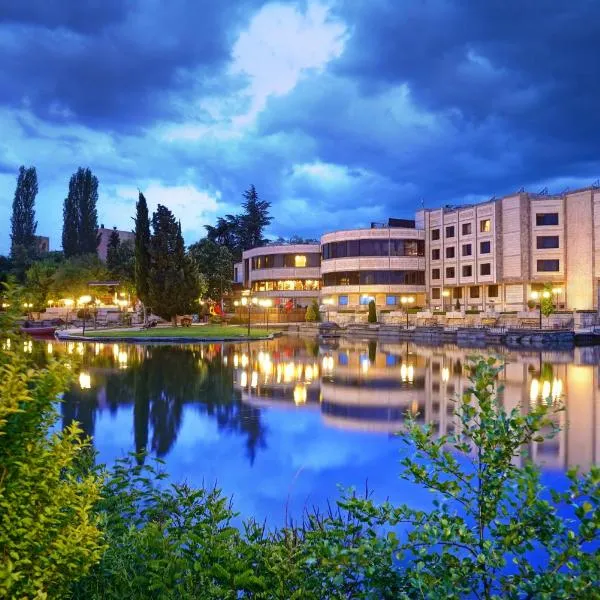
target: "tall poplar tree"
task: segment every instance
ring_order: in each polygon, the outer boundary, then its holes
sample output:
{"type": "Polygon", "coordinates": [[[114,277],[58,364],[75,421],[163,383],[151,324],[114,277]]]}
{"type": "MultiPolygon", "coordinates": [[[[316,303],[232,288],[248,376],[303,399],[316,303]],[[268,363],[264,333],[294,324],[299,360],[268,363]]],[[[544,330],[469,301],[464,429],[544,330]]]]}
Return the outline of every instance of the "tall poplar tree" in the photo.
{"type": "Polygon", "coordinates": [[[149,299],[150,253],[150,225],[148,209],[146,200],[142,192],[139,192],[138,202],[136,203],[135,230],[135,282],[137,295],[141,302],[147,307],[149,299]]]}
{"type": "Polygon", "coordinates": [[[14,259],[20,252],[30,256],[35,255],[36,247],[35,237],[37,226],[35,219],[35,201],[38,191],[37,171],[35,167],[27,168],[20,166],[12,208],[11,225],[11,255],[14,259]]]}

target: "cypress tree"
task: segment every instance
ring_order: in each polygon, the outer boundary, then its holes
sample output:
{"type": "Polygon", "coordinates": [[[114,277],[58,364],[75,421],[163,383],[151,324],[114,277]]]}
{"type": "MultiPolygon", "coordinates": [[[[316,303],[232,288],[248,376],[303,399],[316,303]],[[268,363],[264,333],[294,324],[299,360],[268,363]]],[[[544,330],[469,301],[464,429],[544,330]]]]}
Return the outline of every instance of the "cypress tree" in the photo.
{"type": "Polygon", "coordinates": [[[115,228],[114,228],[110,235],[109,240],[107,247],[107,267],[112,274],[118,268],[119,261],[120,237],[115,228]]]}
{"type": "Polygon", "coordinates": [[[35,253],[36,249],[35,237],[37,226],[35,219],[35,201],[38,191],[37,173],[35,167],[27,168],[20,166],[12,208],[11,225],[11,257],[16,257],[19,252],[24,252],[31,257],[35,253]]]}
{"type": "Polygon", "coordinates": [[[145,306],[149,303],[149,282],[150,260],[150,226],[147,203],[143,194],[139,192],[138,202],[136,204],[135,231],[135,284],[138,297],[145,306]]]}

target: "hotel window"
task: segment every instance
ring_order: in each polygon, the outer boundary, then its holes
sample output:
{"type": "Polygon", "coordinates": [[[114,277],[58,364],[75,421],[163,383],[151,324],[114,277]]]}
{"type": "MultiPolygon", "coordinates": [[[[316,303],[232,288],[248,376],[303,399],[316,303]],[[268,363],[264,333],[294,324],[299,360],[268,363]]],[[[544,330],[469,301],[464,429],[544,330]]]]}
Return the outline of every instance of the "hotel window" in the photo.
{"type": "Polygon", "coordinates": [[[559,236],[536,236],[536,249],[555,249],[559,248],[559,236]]]}
{"type": "Polygon", "coordinates": [[[432,269],[432,274],[431,276],[432,280],[439,280],[440,278],[440,269],[432,269]]]}
{"type": "Polygon", "coordinates": [[[558,213],[536,213],[536,226],[555,226],[559,224],[559,218],[558,213]]]}
{"type": "Polygon", "coordinates": [[[559,272],[559,260],[537,260],[537,272],[559,272]]]}
{"type": "Polygon", "coordinates": [[[388,295],[387,297],[386,295],[386,305],[391,306],[396,305],[397,303],[397,297],[392,295],[388,295]]]}
{"type": "Polygon", "coordinates": [[[490,275],[491,273],[491,263],[484,263],[480,265],[480,275],[490,275]]]}
{"type": "Polygon", "coordinates": [[[451,259],[455,257],[455,247],[453,246],[446,248],[446,253],[445,251],[446,258],[451,259]]]}
{"type": "Polygon", "coordinates": [[[491,242],[489,241],[483,241],[481,242],[480,243],[480,254],[489,254],[491,250],[491,242]]]}
{"type": "Polygon", "coordinates": [[[440,260],[440,249],[432,249],[432,260],[440,260]]]}
{"type": "Polygon", "coordinates": [[[471,299],[478,299],[480,296],[480,290],[479,286],[471,286],[469,289],[469,295],[471,299]]]}
{"type": "Polygon", "coordinates": [[[453,299],[462,299],[462,288],[460,287],[456,287],[452,289],[452,295],[453,299]]]}
{"type": "Polygon", "coordinates": [[[298,268],[306,267],[307,261],[307,257],[304,255],[296,255],[294,259],[294,265],[297,269],[298,268]]]}
{"type": "Polygon", "coordinates": [[[348,296],[346,295],[340,295],[338,298],[338,304],[341,306],[347,306],[348,304],[348,296]]]}
{"type": "Polygon", "coordinates": [[[497,298],[499,294],[499,290],[498,285],[489,285],[488,288],[488,297],[491,298],[497,298]]]}
{"type": "Polygon", "coordinates": [[[440,238],[440,230],[438,229],[432,229],[431,232],[431,240],[434,241],[439,240],[440,238]]]}
{"type": "Polygon", "coordinates": [[[455,277],[455,268],[453,267],[447,267],[446,270],[446,278],[449,279],[454,279],[455,277]]]}
{"type": "Polygon", "coordinates": [[[472,265],[464,265],[462,268],[462,276],[465,277],[471,277],[472,275],[472,265]]]}
{"type": "Polygon", "coordinates": [[[480,232],[484,233],[488,233],[491,232],[491,220],[489,219],[484,219],[480,221],[480,232]]]}
{"type": "Polygon", "coordinates": [[[455,235],[455,230],[454,226],[447,226],[446,229],[446,238],[453,238],[455,235]]]}
{"type": "Polygon", "coordinates": [[[470,223],[463,223],[462,226],[462,235],[470,235],[472,232],[472,224],[470,223]]]}
{"type": "Polygon", "coordinates": [[[462,256],[471,256],[472,254],[472,245],[470,244],[464,244],[462,247],[462,256]]]}
{"type": "Polygon", "coordinates": [[[441,296],[440,292],[440,288],[432,288],[431,291],[431,296],[433,300],[439,300],[441,296]]]}

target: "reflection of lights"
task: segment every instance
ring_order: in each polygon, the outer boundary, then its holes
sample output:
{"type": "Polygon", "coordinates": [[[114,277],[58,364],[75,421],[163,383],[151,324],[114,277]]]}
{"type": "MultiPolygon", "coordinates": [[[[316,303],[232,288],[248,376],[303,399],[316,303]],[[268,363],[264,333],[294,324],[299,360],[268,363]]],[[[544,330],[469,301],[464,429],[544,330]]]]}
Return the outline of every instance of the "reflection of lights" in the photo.
{"type": "Polygon", "coordinates": [[[242,354],[241,360],[241,364],[242,368],[246,368],[248,364],[248,357],[246,354],[242,354]]]}
{"type": "Polygon", "coordinates": [[[241,387],[246,387],[248,383],[248,378],[247,373],[246,371],[242,371],[240,379],[240,383],[241,387]]]}
{"type": "Polygon", "coordinates": [[[75,344],[72,342],[68,342],[67,346],[67,350],[68,354],[73,354],[75,348],[75,344]]]}
{"type": "Polygon", "coordinates": [[[297,405],[306,403],[307,395],[307,391],[305,386],[301,384],[296,384],[294,388],[293,395],[295,404],[297,405]]]}
{"type": "Polygon", "coordinates": [[[226,356],[224,356],[223,361],[224,366],[227,366],[228,364],[228,357],[226,356]]]}
{"type": "Polygon", "coordinates": [[[410,409],[411,413],[416,414],[418,411],[419,405],[418,407],[418,402],[415,400],[413,400],[411,404],[411,408],[410,409]]]}
{"type": "Polygon", "coordinates": [[[446,367],[442,369],[442,380],[445,384],[446,383],[449,381],[449,368],[446,367]]]}
{"type": "Polygon", "coordinates": [[[549,381],[544,381],[542,387],[542,399],[547,400],[550,396],[551,389],[551,385],[549,381]]]}
{"type": "Polygon", "coordinates": [[[406,363],[402,363],[400,370],[401,380],[404,382],[409,381],[407,382],[412,383],[414,379],[414,369],[413,365],[406,365],[406,363]]]}
{"type": "Polygon", "coordinates": [[[555,401],[559,399],[562,395],[562,381],[559,379],[554,379],[552,385],[552,390],[551,394],[552,396],[552,400],[555,401]]]}
{"type": "Polygon", "coordinates": [[[251,375],[251,384],[250,384],[252,388],[256,388],[258,384],[258,373],[255,371],[253,371],[251,375]]]}
{"type": "Polygon", "coordinates": [[[403,382],[405,382],[407,378],[407,367],[405,363],[404,362],[401,366],[400,371],[401,378],[403,382]]]}
{"type": "Polygon", "coordinates": [[[361,366],[362,372],[366,374],[368,372],[370,364],[368,359],[367,358],[363,358],[361,361],[361,366]]]}
{"type": "Polygon", "coordinates": [[[120,349],[118,344],[113,344],[113,357],[116,359],[114,360],[118,360],[120,349]]]}
{"type": "Polygon", "coordinates": [[[535,378],[531,380],[530,391],[530,404],[535,405],[537,398],[539,394],[539,381],[535,378]]]}
{"type": "Polygon", "coordinates": [[[24,342],[24,352],[27,353],[32,353],[33,348],[32,341],[30,340],[24,342]]]}
{"type": "Polygon", "coordinates": [[[2,347],[3,350],[9,350],[11,347],[11,342],[10,338],[8,338],[4,341],[6,342],[3,342],[2,347]]]}
{"type": "Polygon", "coordinates": [[[118,359],[119,365],[121,368],[125,368],[127,364],[128,360],[128,356],[126,352],[122,351],[118,353],[118,359]]]}
{"type": "Polygon", "coordinates": [[[83,343],[81,342],[80,341],[77,345],[77,352],[79,355],[83,355],[84,351],[83,343]]]}
{"type": "Polygon", "coordinates": [[[99,343],[95,343],[94,349],[95,355],[99,355],[103,347],[103,345],[99,343]]]}
{"type": "Polygon", "coordinates": [[[408,380],[411,384],[413,382],[414,378],[414,369],[413,365],[409,365],[408,368],[408,380]]]}
{"type": "Polygon", "coordinates": [[[311,366],[309,365],[308,364],[305,368],[305,380],[308,381],[312,381],[313,377],[313,370],[311,366]]]}
{"type": "Polygon", "coordinates": [[[291,382],[294,376],[294,364],[291,362],[285,365],[284,370],[284,382],[287,383],[291,382]]]}
{"type": "Polygon", "coordinates": [[[236,352],[233,357],[233,362],[234,368],[238,368],[239,362],[239,358],[236,352]]]}
{"type": "Polygon", "coordinates": [[[556,402],[562,395],[562,390],[563,386],[562,381],[558,378],[554,378],[552,382],[545,380],[541,382],[535,378],[531,380],[530,389],[530,402],[533,407],[540,396],[542,400],[556,402]]]}
{"type": "Polygon", "coordinates": [[[276,369],[276,381],[278,384],[281,383],[283,368],[281,364],[277,364],[276,369]]]}
{"type": "Polygon", "coordinates": [[[46,349],[48,354],[52,354],[53,352],[53,344],[49,342],[47,344],[47,349],[46,349]]]}
{"type": "Polygon", "coordinates": [[[324,356],[323,359],[322,363],[322,367],[323,371],[329,371],[333,370],[334,363],[333,358],[332,356],[324,356]]]}
{"type": "Polygon", "coordinates": [[[90,389],[91,387],[91,377],[89,373],[81,371],[79,375],[79,384],[81,389],[90,389]]]}

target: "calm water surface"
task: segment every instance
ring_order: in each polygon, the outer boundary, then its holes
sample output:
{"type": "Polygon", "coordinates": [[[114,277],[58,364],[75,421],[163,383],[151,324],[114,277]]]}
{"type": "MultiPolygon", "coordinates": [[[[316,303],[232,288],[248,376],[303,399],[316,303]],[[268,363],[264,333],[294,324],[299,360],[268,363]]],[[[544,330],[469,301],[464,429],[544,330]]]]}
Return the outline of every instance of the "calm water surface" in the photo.
{"type": "MultiPolygon", "coordinates": [[[[93,440],[101,461],[109,463],[131,451],[144,449],[163,458],[172,479],[196,484],[217,482],[242,514],[282,524],[286,513],[297,517],[305,507],[321,506],[338,494],[337,486],[364,488],[366,483],[378,500],[388,498],[424,507],[431,496],[400,481],[398,463],[405,446],[394,434],[400,428],[406,411],[413,411],[443,434],[455,427],[451,400],[466,387],[465,364],[474,351],[451,346],[431,347],[402,343],[340,341],[334,345],[319,345],[315,340],[287,337],[268,342],[182,346],[143,346],[103,344],[51,344],[39,349],[82,357],[81,372],[61,407],[63,426],[77,419],[93,440]]],[[[567,409],[557,417],[563,429],[556,439],[536,445],[528,450],[544,470],[544,480],[556,487],[564,486],[564,469],[579,464],[583,469],[600,460],[600,351],[588,348],[559,353],[517,352],[496,348],[476,352],[500,356],[505,363],[501,399],[506,407],[520,406],[524,411],[544,394],[563,399],[567,409]]]]}

